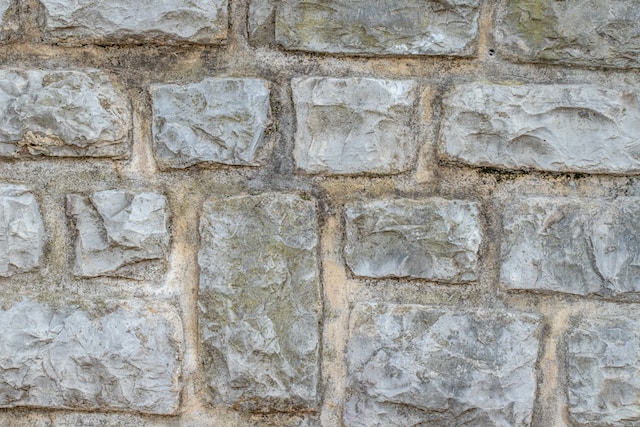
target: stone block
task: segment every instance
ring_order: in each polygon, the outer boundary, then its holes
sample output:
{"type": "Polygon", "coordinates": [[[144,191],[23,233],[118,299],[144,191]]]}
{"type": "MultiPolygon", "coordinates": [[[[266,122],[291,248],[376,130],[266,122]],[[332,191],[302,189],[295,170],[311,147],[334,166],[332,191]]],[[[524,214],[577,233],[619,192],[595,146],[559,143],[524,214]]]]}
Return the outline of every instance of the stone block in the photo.
{"type": "Polygon", "coordinates": [[[426,200],[381,200],[369,202],[348,204],[345,208],[346,230],[345,258],[347,264],[356,275],[378,278],[383,277],[403,277],[418,278],[451,282],[463,282],[475,280],[479,247],[482,239],[482,233],[479,222],[479,211],[476,203],[466,201],[431,198],[426,200]]]}
{"type": "Polygon", "coordinates": [[[11,0],[0,0],[0,41],[2,38],[2,31],[3,19],[6,12],[11,4],[11,0]]]}
{"type": "Polygon", "coordinates": [[[296,195],[268,194],[253,196],[240,196],[206,202],[200,224],[201,248],[199,255],[200,275],[199,322],[202,357],[212,402],[247,411],[291,411],[315,409],[318,403],[319,361],[319,325],[321,318],[321,302],[319,281],[317,220],[314,202],[305,200],[296,195]]]}

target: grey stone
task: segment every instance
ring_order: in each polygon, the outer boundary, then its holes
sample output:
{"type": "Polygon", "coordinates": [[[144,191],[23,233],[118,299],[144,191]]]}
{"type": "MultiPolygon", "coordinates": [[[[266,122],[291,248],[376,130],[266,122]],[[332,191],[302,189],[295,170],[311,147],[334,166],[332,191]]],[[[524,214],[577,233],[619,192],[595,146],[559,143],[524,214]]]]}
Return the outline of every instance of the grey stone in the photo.
{"type": "Polygon", "coordinates": [[[107,75],[96,70],[78,71],[12,71],[0,70],[0,125],[0,156],[18,156],[28,154],[58,156],[124,157],[128,155],[131,126],[130,104],[123,94],[116,89],[107,75]]]}
{"type": "Polygon", "coordinates": [[[344,423],[348,426],[406,426],[410,425],[449,426],[525,426],[530,424],[536,389],[536,375],[535,368],[538,350],[538,317],[533,315],[495,311],[458,311],[414,305],[371,304],[358,304],[352,312],[350,323],[350,337],[347,348],[348,393],[344,411],[344,423]]]}
{"type": "Polygon", "coordinates": [[[169,242],[169,236],[167,228],[168,215],[166,209],[166,200],[164,196],[151,192],[135,193],[123,190],[108,190],[94,193],[89,197],[76,194],[67,195],[67,209],[76,231],[74,273],[79,276],[90,277],[103,275],[112,276],[137,277],[131,267],[142,267],[152,261],[161,262],[166,258],[169,242]]]}
{"type": "Polygon", "coordinates": [[[250,40],[258,42],[272,41],[275,36],[275,11],[278,4],[278,0],[251,0],[249,4],[248,23],[248,31],[250,40]]]}
{"type": "Polygon", "coordinates": [[[316,408],[318,403],[317,391],[319,376],[319,326],[321,310],[319,283],[317,218],[314,203],[293,195],[267,193],[255,196],[240,196],[206,202],[200,224],[201,248],[199,255],[200,274],[199,321],[202,356],[212,402],[248,411],[292,411],[316,408]]]}
{"type": "Polygon", "coordinates": [[[640,0],[567,0],[563,1],[549,0],[503,0],[498,10],[498,21],[495,37],[502,52],[509,57],[526,62],[542,62],[623,68],[640,66],[640,28],[637,24],[640,20],[640,0]]]}
{"type": "Polygon", "coordinates": [[[38,204],[33,195],[25,186],[0,183],[0,276],[8,277],[16,273],[29,271],[37,267],[42,257],[45,237],[45,231],[38,204]]]}
{"type": "Polygon", "coordinates": [[[194,164],[204,162],[238,165],[258,165],[257,156],[264,143],[265,130],[270,123],[270,107],[268,82],[257,79],[222,78],[220,79],[207,79],[201,82],[187,85],[155,85],[150,88],[153,104],[153,131],[156,153],[161,163],[176,168],[185,168],[194,164]]]}
{"type": "Polygon", "coordinates": [[[176,324],[178,317],[173,307],[157,304],[153,305],[123,301],[115,302],[102,301],[99,308],[86,309],[71,305],[55,306],[24,300],[0,311],[0,326],[3,332],[0,338],[0,407],[8,408],[22,406],[89,410],[104,409],[164,414],[173,414],[177,409],[179,398],[179,385],[182,338],[181,328],[176,324]]]}
{"type": "Polygon", "coordinates": [[[549,290],[584,295],[590,294],[615,295],[640,291],[640,257],[640,197],[621,197],[614,200],[604,200],[573,198],[534,197],[527,199],[517,199],[505,207],[503,222],[501,281],[506,287],[514,289],[526,289],[549,290]]]}
{"type": "Polygon", "coordinates": [[[276,10],[275,27],[276,41],[288,49],[335,53],[469,56],[475,52],[478,29],[479,1],[475,0],[421,0],[385,0],[372,2],[364,0],[280,0],[276,10]]]}
{"type": "Polygon", "coordinates": [[[482,238],[482,233],[479,222],[479,211],[476,203],[466,201],[432,198],[422,201],[404,199],[398,200],[384,200],[349,204],[345,206],[346,228],[345,258],[347,264],[356,275],[379,278],[384,277],[406,277],[457,282],[471,281],[476,279],[476,274],[478,251],[482,238]]]}
{"type": "Polygon", "coordinates": [[[456,86],[443,100],[443,122],[441,128],[441,148],[443,158],[473,165],[515,170],[537,170],[565,172],[624,174],[636,174],[640,172],[640,112],[638,91],[631,87],[609,88],[591,85],[506,85],[473,83],[456,86]]]}
{"type": "Polygon", "coordinates": [[[50,40],[72,44],[85,44],[90,43],[109,44],[121,42],[142,43],[151,41],[158,42],[188,42],[205,44],[218,43],[227,37],[228,17],[228,2],[224,0],[112,0],[107,2],[99,0],[40,0],[44,8],[44,31],[50,40]]]}
{"type": "Polygon", "coordinates": [[[292,80],[293,98],[296,110],[297,128],[295,136],[294,156],[297,167],[309,173],[344,174],[356,174],[361,173],[384,174],[398,173],[407,170],[416,155],[417,143],[412,117],[417,96],[415,82],[407,80],[400,81],[359,78],[336,79],[316,77],[292,80]]]}
{"type": "Polygon", "coordinates": [[[0,0],[0,40],[2,37],[2,28],[4,15],[8,9],[11,4],[11,0],[0,0]]]}

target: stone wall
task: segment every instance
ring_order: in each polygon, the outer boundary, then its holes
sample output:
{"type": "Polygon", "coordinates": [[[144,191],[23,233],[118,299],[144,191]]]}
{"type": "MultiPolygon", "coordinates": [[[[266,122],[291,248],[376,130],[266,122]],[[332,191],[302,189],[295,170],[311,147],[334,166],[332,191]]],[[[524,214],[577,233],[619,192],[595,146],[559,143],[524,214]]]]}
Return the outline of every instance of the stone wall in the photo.
{"type": "Polygon", "coordinates": [[[305,0],[0,0],[0,426],[65,426],[631,426],[640,423],[640,149],[640,0],[305,0]]]}

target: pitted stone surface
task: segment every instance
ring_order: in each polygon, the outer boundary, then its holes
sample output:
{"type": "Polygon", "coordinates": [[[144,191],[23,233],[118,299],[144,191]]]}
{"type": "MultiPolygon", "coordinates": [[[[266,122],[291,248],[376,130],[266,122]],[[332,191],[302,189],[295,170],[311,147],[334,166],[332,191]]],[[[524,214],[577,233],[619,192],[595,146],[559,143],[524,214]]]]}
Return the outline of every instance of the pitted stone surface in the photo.
{"type": "Polygon", "coordinates": [[[182,338],[182,328],[176,324],[178,317],[174,309],[170,306],[119,302],[101,302],[101,308],[86,310],[76,306],[55,307],[26,300],[0,311],[0,326],[3,332],[0,338],[0,407],[27,406],[89,410],[120,410],[164,414],[171,414],[176,411],[179,398],[179,385],[182,338]]]}
{"type": "Polygon", "coordinates": [[[548,0],[503,0],[498,10],[498,22],[495,34],[496,40],[505,54],[520,61],[531,62],[550,62],[555,63],[627,68],[640,66],[640,28],[637,24],[640,20],[640,0],[568,0],[564,1],[548,0]]]}
{"type": "Polygon", "coordinates": [[[362,78],[350,78],[344,79],[315,77],[317,78],[293,79],[292,84],[297,123],[295,139],[294,157],[298,168],[310,173],[339,174],[357,174],[361,173],[384,174],[398,173],[407,170],[416,154],[417,146],[412,117],[416,94],[416,82],[405,80],[399,81],[362,78]]]}
{"type": "Polygon", "coordinates": [[[501,281],[507,288],[549,290],[583,295],[590,294],[613,295],[640,291],[640,263],[637,258],[640,251],[640,197],[621,197],[614,200],[605,200],[570,198],[534,197],[516,200],[505,207],[503,222],[501,281]]]}
{"type": "Polygon", "coordinates": [[[18,156],[28,154],[39,154],[53,156],[71,156],[122,157],[128,155],[131,126],[131,115],[130,106],[123,94],[116,90],[107,75],[96,70],[78,71],[0,71],[0,128],[0,156],[18,156]]]}
{"type": "Polygon", "coordinates": [[[153,130],[156,153],[161,163],[176,168],[183,168],[202,162],[219,163],[233,165],[258,165],[256,157],[263,145],[265,129],[270,123],[269,114],[270,108],[268,82],[257,79],[207,79],[201,82],[187,85],[155,85],[150,88],[153,102],[153,130]]]}
{"type": "Polygon", "coordinates": [[[371,277],[407,277],[459,282],[476,280],[477,256],[482,237],[477,204],[472,202],[432,198],[424,201],[401,199],[348,204],[345,208],[346,224],[346,234],[345,257],[347,264],[356,275],[371,277]]]}
{"type": "Polygon", "coordinates": [[[45,231],[37,201],[28,188],[20,185],[0,184],[0,276],[9,276],[16,273],[29,271],[38,266],[43,253],[45,231]]]}
{"type": "Polygon", "coordinates": [[[360,304],[352,312],[347,356],[348,392],[344,413],[344,423],[348,426],[402,426],[413,425],[526,426],[530,424],[536,389],[535,367],[538,349],[538,317],[529,314],[488,311],[458,311],[414,305],[360,304]]]}
{"type": "Polygon", "coordinates": [[[135,268],[144,266],[150,262],[161,262],[166,258],[169,242],[169,236],[167,228],[168,215],[166,209],[166,200],[164,196],[151,192],[134,193],[122,190],[108,190],[94,193],[89,197],[76,194],[67,195],[67,209],[76,231],[74,273],[79,276],[90,277],[103,275],[110,276],[120,276],[138,278],[135,268]]]}
{"type": "MultiPolygon", "coordinates": [[[[314,0],[308,1],[282,0],[277,4],[275,23],[276,41],[287,49],[335,53],[424,55],[445,55],[466,56],[474,54],[478,30],[479,0],[440,1],[436,0],[385,0],[372,2],[364,0],[314,0]]],[[[261,10],[253,6],[250,10],[261,10]]]]}
{"type": "Polygon", "coordinates": [[[12,1],[8,0],[0,0],[0,39],[2,39],[2,28],[4,15],[6,11],[7,11],[12,1]]]}
{"type": "Polygon", "coordinates": [[[630,87],[612,88],[590,85],[522,85],[514,86],[491,84],[472,83],[456,86],[443,100],[443,122],[441,128],[442,157],[472,165],[515,170],[532,169],[559,172],[634,174],[640,173],[640,112],[638,91],[630,87]]]}
{"type": "Polygon", "coordinates": [[[213,401],[249,411],[289,411],[316,408],[318,401],[317,392],[319,372],[319,328],[321,305],[319,290],[318,243],[317,219],[314,203],[296,195],[264,194],[256,196],[241,196],[206,202],[200,225],[201,249],[199,254],[200,276],[199,308],[200,314],[199,324],[203,362],[213,401]]]}
{"type": "Polygon", "coordinates": [[[44,8],[44,30],[48,37],[54,41],[75,44],[100,43],[109,44],[120,42],[142,43],[152,41],[207,43],[217,43],[226,38],[228,22],[227,11],[229,3],[225,0],[112,0],[106,2],[99,0],[40,0],[44,8]]]}

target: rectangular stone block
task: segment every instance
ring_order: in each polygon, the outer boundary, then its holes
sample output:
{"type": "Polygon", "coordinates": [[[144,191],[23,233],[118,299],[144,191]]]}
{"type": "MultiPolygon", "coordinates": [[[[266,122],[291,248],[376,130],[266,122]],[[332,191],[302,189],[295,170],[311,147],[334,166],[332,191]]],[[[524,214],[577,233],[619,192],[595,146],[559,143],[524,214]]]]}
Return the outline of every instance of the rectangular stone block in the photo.
{"type": "Polygon", "coordinates": [[[166,84],[152,86],[150,90],[153,104],[153,134],[156,154],[161,164],[175,168],[184,168],[199,163],[216,163],[232,165],[246,165],[255,166],[259,164],[259,155],[265,141],[265,130],[270,124],[269,82],[257,79],[219,78],[186,85],[166,84]]]}
{"type": "Polygon", "coordinates": [[[347,347],[347,394],[343,421],[348,427],[363,426],[526,426],[530,425],[536,390],[536,362],[538,351],[539,317],[535,315],[495,311],[466,311],[413,305],[371,304],[358,304],[351,313],[349,341],[347,347]]]}
{"type": "Polygon", "coordinates": [[[628,86],[610,88],[592,85],[511,85],[473,83],[455,86],[443,100],[443,119],[440,138],[441,157],[471,165],[513,170],[541,170],[545,171],[614,174],[636,174],[640,172],[640,122],[639,93],[635,88],[628,86]]]}
{"type": "Polygon", "coordinates": [[[271,193],[254,196],[240,196],[206,202],[200,225],[201,247],[199,254],[200,275],[199,308],[199,322],[202,358],[212,403],[230,406],[240,410],[265,412],[276,411],[290,412],[313,409],[318,406],[319,358],[319,325],[321,318],[321,302],[319,282],[317,217],[314,203],[295,195],[271,193]]]}
{"type": "Polygon", "coordinates": [[[164,414],[174,414],[179,403],[181,366],[182,332],[179,318],[174,308],[164,304],[152,304],[130,301],[101,301],[99,306],[83,307],[69,305],[37,303],[26,299],[0,310],[0,327],[3,332],[0,338],[0,407],[7,408],[24,406],[81,410],[112,410],[164,414]]]}
{"type": "Polygon", "coordinates": [[[478,205],[473,202],[435,198],[424,200],[381,200],[347,204],[345,208],[346,226],[346,242],[344,252],[346,263],[355,275],[378,278],[385,277],[401,277],[418,278],[450,282],[465,282],[475,280],[479,247],[482,239],[482,232],[480,227],[478,205]]]}
{"type": "Polygon", "coordinates": [[[295,137],[294,158],[298,168],[309,173],[336,174],[391,174],[408,170],[418,150],[413,119],[414,108],[417,101],[416,82],[408,80],[397,81],[362,78],[314,78],[292,79],[293,100],[295,105],[297,124],[295,137]]]}
{"type": "Polygon", "coordinates": [[[503,220],[501,282],[509,289],[548,290],[583,295],[591,294],[616,295],[640,292],[640,261],[638,257],[640,250],[640,197],[621,197],[614,200],[603,200],[575,198],[532,197],[527,199],[518,199],[506,205],[503,220]]]}
{"type": "Polygon", "coordinates": [[[185,42],[205,44],[218,43],[226,38],[228,23],[228,0],[112,0],[108,1],[94,0],[39,0],[43,6],[44,32],[49,40],[64,44],[83,45],[88,43],[105,44],[140,44],[148,42],[164,42],[168,43],[185,42]]]}
{"type": "Polygon", "coordinates": [[[502,52],[509,57],[524,62],[547,62],[572,65],[598,66],[624,68],[640,66],[640,58],[638,54],[640,47],[640,0],[566,0],[562,1],[550,0],[502,0],[498,9],[495,39],[502,52]]]}
{"type": "MultiPolygon", "coordinates": [[[[280,0],[275,11],[275,36],[278,43],[287,49],[319,52],[386,55],[438,55],[469,56],[475,54],[478,28],[479,0],[460,0],[453,2],[444,2],[436,0],[386,0],[373,2],[364,0],[313,0],[309,1],[291,0],[280,0]]],[[[257,23],[251,12],[258,10],[255,5],[250,8],[250,20],[257,23]]]]}
{"type": "Polygon", "coordinates": [[[0,157],[19,157],[24,155],[115,157],[128,157],[131,128],[132,126],[130,104],[123,93],[115,88],[108,75],[95,70],[79,71],[42,71],[38,70],[20,71],[0,70],[0,116],[4,118],[0,122],[0,157]]]}

